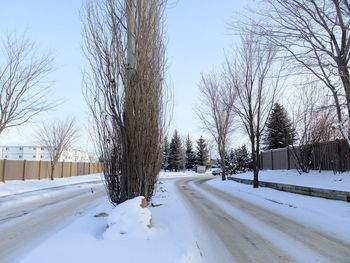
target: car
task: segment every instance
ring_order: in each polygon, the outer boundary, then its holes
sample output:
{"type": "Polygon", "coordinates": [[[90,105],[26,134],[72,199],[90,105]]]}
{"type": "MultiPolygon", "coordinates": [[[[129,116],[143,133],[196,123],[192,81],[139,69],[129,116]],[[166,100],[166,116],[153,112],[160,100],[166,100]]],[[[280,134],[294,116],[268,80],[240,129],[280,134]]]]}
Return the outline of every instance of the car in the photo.
{"type": "Polygon", "coordinates": [[[217,176],[215,175],[220,175],[222,172],[223,171],[219,168],[220,169],[216,169],[212,171],[212,175],[217,176]]]}

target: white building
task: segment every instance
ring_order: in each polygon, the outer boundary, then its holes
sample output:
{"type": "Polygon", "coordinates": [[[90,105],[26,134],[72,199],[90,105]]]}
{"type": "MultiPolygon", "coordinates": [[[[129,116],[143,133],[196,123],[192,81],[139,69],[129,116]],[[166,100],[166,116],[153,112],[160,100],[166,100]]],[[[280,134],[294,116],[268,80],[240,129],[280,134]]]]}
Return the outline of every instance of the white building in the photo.
{"type": "MultiPolygon", "coordinates": [[[[28,145],[8,146],[0,146],[0,155],[1,159],[15,160],[46,161],[50,161],[50,157],[48,151],[42,146],[28,145]]],[[[96,162],[97,159],[94,153],[88,152],[79,149],[69,148],[64,150],[59,160],[61,162],[96,162]]]]}

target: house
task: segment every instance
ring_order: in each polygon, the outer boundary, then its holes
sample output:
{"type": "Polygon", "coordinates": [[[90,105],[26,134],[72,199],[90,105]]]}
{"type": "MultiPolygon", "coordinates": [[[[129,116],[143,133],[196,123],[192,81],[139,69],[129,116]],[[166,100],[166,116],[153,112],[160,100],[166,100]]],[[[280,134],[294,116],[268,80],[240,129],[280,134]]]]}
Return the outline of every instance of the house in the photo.
{"type": "MultiPolygon", "coordinates": [[[[7,145],[3,145],[5,146],[0,146],[0,159],[17,160],[42,161],[50,161],[50,157],[49,153],[44,146],[32,145],[17,145],[13,146],[7,145]]],[[[78,149],[70,148],[66,148],[63,152],[59,160],[61,162],[96,162],[97,159],[94,153],[89,152],[78,149]]]]}

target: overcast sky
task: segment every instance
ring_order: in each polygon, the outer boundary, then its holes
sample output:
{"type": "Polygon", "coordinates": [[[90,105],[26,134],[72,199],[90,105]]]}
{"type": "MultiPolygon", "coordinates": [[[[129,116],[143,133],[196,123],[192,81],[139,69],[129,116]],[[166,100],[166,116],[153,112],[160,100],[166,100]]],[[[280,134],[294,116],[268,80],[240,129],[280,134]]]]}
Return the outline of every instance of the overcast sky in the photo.
{"type": "MultiPolygon", "coordinates": [[[[91,149],[92,145],[88,138],[86,129],[88,112],[81,91],[81,73],[85,64],[85,60],[81,50],[81,23],[79,13],[84,1],[78,0],[13,0],[0,2],[0,36],[7,32],[25,33],[29,38],[35,41],[43,52],[49,51],[54,53],[55,61],[55,71],[50,75],[50,79],[53,83],[54,96],[62,99],[66,102],[58,107],[55,111],[40,115],[32,123],[16,128],[8,130],[0,135],[0,143],[4,144],[27,143],[35,142],[35,127],[41,120],[54,119],[62,119],[68,116],[75,116],[81,125],[83,138],[78,143],[81,148],[91,149]]],[[[227,24],[236,13],[241,13],[248,1],[234,0],[170,0],[167,10],[167,20],[168,66],[167,79],[174,92],[174,112],[171,125],[172,129],[177,128],[182,136],[189,134],[195,140],[203,133],[193,111],[198,97],[198,86],[201,72],[207,72],[221,64],[224,58],[224,50],[228,50],[230,46],[234,41],[234,37],[228,33],[227,24]]],[[[241,141],[240,135],[236,135],[233,141],[241,141]]]]}

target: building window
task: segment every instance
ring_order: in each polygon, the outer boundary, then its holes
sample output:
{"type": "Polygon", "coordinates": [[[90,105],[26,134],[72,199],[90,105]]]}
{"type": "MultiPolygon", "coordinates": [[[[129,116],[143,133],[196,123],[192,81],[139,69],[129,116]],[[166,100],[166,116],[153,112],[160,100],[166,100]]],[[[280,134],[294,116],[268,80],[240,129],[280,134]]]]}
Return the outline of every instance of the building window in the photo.
{"type": "Polygon", "coordinates": [[[44,150],[44,147],[41,147],[41,150],[44,150]]]}
{"type": "Polygon", "coordinates": [[[36,147],[33,147],[33,150],[36,150],[36,147]]]}
{"type": "Polygon", "coordinates": [[[9,156],[5,155],[5,159],[6,158],[9,156]]]}
{"type": "Polygon", "coordinates": [[[19,147],[19,150],[23,150],[23,147],[19,147]]]}
{"type": "Polygon", "coordinates": [[[33,158],[36,158],[36,155],[33,155],[33,158]]]}
{"type": "Polygon", "coordinates": [[[41,155],[40,158],[43,158],[43,155],[41,155]]]}
{"type": "Polygon", "coordinates": [[[19,155],[20,160],[22,157],[22,155],[19,155]]]}
{"type": "Polygon", "coordinates": [[[9,150],[8,146],[7,148],[6,146],[5,150],[9,150]]]}

